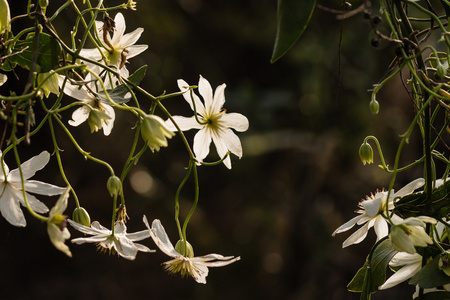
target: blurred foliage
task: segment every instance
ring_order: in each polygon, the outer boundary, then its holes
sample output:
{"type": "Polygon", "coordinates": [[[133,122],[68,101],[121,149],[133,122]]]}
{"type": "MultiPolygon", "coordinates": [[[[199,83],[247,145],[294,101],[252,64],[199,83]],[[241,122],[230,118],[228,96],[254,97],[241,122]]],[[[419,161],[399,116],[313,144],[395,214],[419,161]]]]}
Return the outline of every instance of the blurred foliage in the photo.
{"type": "MultiPolygon", "coordinates": [[[[387,163],[392,163],[395,149],[412,113],[407,95],[400,81],[388,85],[379,95],[380,113],[375,117],[369,112],[370,88],[383,77],[394,55],[393,45],[383,44],[376,48],[371,46],[370,26],[360,13],[346,21],[338,21],[333,14],[317,8],[299,43],[274,65],[270,63],[276,29],[276,2],[256,0],[151,0],[138,2],[138,11],[124,11],[128,31],[142,26],[145,30],[138,43],[149,44],[149,49],[129,64],[130,73],[147,63],[148,71],[141,85],[155,94],[177,91],[176,80],[182,78],[192,85],[197,83],[199,74],[207,78],[214,87],[225,82],[227,86],[225,108],[230,112],[240,112],[250,119],[250,131],[240,135],[244,150],[243,159],[232,157],[233,169],[229,171],[223,166],[199,168],[200,204],[190,224],[188,235],[196,253],[200,255],[215,252],[227,255],[240,255],[243,260],[225,268],[211,269],[205,286],[192,280],[167,276],[158,266],[167,258],[161,253],[138,255],[135,263],[96,252],[93,247],[70,245],[74,256],[69,260],[51,246],[35,248],[36,241],[48,239],[43,224],[29,218],[30,226],[24,229],[14,228],[0,218],[1,281],[5,299],[221,299],[357,299],[360,295],[347,292],[346,287],[357,269],[363,264],[371,242],[341,250],[341,244],[347,235],[331,238],[334,229],[350,218],[359,200],[372,191],[387,186],[389,177],[374,165],[362,167],[357,151],[366,135],[376,135],[382,144],[387,163]]],[[[159,153],[143,155],[129,185],[124,187],[130,207],[129,232],[143,229],[142,212],[150,219],[160,218],[173,242],[177,239],[173,214],[174,196],[188,160],[179,139],[175,138],[159,153]]],[[[61,140],[66,171],[93,220],[107,223],[109,216],[101,216],[100,210],[108,196],[106,188],[107,172],[78,156],[65,141],[61,140]]],[[[93,153],[120,166],[127,156],[119,145],[130,143],[133,122],[118,114],[112,135],[90,134],[88,126],[76,127],[73,131],[87,150],[96,141],[93,153]]],[[[190,108],[180,96],[165,103],[175,114],[188,115],[190,108]]],[[[421,150],[412,138],[402,159],[414,160],[421,150]]],[[[377,293],[372,299],[402,299],[402,289],[377,293]]],[[[182,193],[182,214],[188,210],[194,193],[187,186],[182,193]]],[[[12,16],[22,12],[26,1],[11,1],[12,16]]],[[[47,148],[48,140],[43,132],[31,142],[47,148]]],[[[339,9],[342,1],[317,1],[323,6],[339,9]]],[[[399,176],[399,186],[422,174],[418,171],[410,177],[399,176]]],[[[58,173],[36,175],[58,182],[58,173]]],[[[70,31],[70,22],[54,24],[70,31]]],[[[59,22],[72,18],[68,9],[59,22]]],[[[105,0],[105,4],[112,6],[122,2],[105,0]]],[[[9,79],[7,89],[13,84],[20,88],[20,84],[9,79]]],[[[155,248],[149,239],[145,245],[155,248]]],[[[371,231],[369,238],[376,239],[371,231]]]]}

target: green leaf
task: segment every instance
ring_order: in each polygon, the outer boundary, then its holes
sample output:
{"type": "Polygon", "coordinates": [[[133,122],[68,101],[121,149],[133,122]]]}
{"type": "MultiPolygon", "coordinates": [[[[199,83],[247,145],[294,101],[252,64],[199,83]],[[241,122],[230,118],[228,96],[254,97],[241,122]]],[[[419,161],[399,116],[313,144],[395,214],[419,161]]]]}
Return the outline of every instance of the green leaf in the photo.
{"type": "MultiPolygon", "coordinates": [[[[111,99],[118,104],[124,103],[128,102],[131,98],[125,98],[125,95],[129,93],[129,89],[127,88],[125,84],[122,84],[113,89],[107,90],[108,93],[111,99]]],[[[139,85],[143,79],[146,73],[147,67],[147,65],[144,65],[133,73],[133,74],[128,77],[129,81],[136,85],[139,85]]],[[[103,91],[102,91],[98,93],[99,98],[103,101],[107,103],[108,103],[108,101],[103,91]]]]}
{"type": "Polygon", "coordinates": [[[277,32],[273,51],[271,61],[273,63],[283,56],[297,41],[305,29],[309,22],[317,0],[278,0],[277,23],[277,32]]]}
{"type": "Polygon", "coordinates": [[[437,188],[433,189],[431,198],[432,202],[430,208],[427,207],[427,201],[425,193],[417,193],[408,195],[402,198],[395,203],[397,213],[401,214],[404,218],[411,217],[416,217],[420,215],[425,215],[433,217],[438,219],[446,217],[450,212],[450,181],[448,181],[444,184],[437,188]]]}
{"type": "MultiPolygon", "coordinates": [[[[42,73],[48,72],[54,68],[58,64],[61,51],[61,48],[57,40],[51,36],[45,33],[40,33],[39,40],[39,44],[37,62],[36,62],[39,67],[38,71],[42,73]]],[[[12,56],[8,59],[11,63],[15,63],[26,69],[30,69],[32,62],[33,51],[34,45],[34,33],[30,33],[24,41],[18,41],[13,49],[13,53],[18,53],[12,56]]]]}
{"type": "Polygon", "coordinates": [[[387,268],[390,261],[397,252],[392,246],[390,239],[385,239],[375,245],[373,251],[372,257],[369,256],[365,264],[357,273],[347,287],[349,291],[362,293],[362,298],[370,298],[370,294],[376,292],[379,286],[385,282],[387,268]]]}
{"type": "Polygon", "coordinates": [[[433,258],[433,260],[428,263],[417,273],[410,279],[409,284],[415,285],[417,284],[423,288],[431,288],[443,285],[450,283],[450,277],[446,275],[443,271],[440,270],[438,265],[440,259],[440,255],[438,255],[433,258]]]}

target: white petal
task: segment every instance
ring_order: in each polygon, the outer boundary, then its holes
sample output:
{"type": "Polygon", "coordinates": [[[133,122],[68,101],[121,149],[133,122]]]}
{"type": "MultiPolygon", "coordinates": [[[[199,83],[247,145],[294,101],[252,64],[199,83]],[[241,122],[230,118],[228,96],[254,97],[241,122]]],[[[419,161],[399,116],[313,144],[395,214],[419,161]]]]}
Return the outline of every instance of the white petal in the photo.
{"type": "Polygon", "coordinates": [[[220,122],[221,126],[228,127],[240,132],[243,132],[247,130],[249,126],[249,122],[247,118],[243,115],[238,113],[226,113],[221,116],[220,122]]]}
{"type": "MultiPolygon", "coordinates": [[[[35,175],[35,173],[45,167],[45,165],[50,161],[50,155],[48,151],[43,151],[37,156],[35,156],[25,162],[21,164],[22,173],[23,175],[23,179],[25,180],[35,175]]],[[[8,180],[11,182],[21,182],[21,179],[19,170],[18,168],[11,171],[8,176],[8,180]]]]}
{"type": "Polygon", "coordinates": [[[356,244],[361,242],[367,236],[368,230],[368,224],[370,223],[367,223],[355,232],[348,238],[344,241],[342,247],[344,248],[353,244],[356,244]]]}
{"type": "Polygon", "coordinates": [[[365,200],[360,203],[360,204],[364,209],[367,215],[371,217],[375,217],[379,212],[381,208],[381,199],[378,197],[374,198],[376,199],[365,200]]]}
{"type": "MultiPolygon", "coordinates": [[[[181,131],[186,131],[192,129],[200,129],[204,127],[204,125],[199,124],[196,119],[195,116],[189,118],[181,116],[174,116],[172,117],[176,123],[179,127],[181,131]]],[[[172,131],[177,131],[177,129],[173,123],[172,120],[169,119],[165,121],[166,126],[172,131]]]]}
{"type": "Polygon", "coordinates": [[[205,107],[198,96],[191,90],[189,90],[189,84],[180,78],[177,82],[178,86],[183,93],[184,90],[183,96],[184,98],[188,103],[193,111],[197,111],[197,113],[203,116],[206,114],[205,107]],[[192,98],[194,99],[195,103],[195,110],[193,105],[192,98]]]}
{"type": "Polygon", "coordinates": [[[103,242],[107,240],[107,237],[105,236],[101,236],[97,235],[95,236],[84,238],[76,238],[71,240],[72,243],[80,244],[87,243],[92,243],[103,242]]]}
{"type": "Polygon", "coordinates": [[[134,242],[135,241],[139,241],[150,237],[150,234],[148,230],[145,230],[141,231],[133,233],[127,233],[126,236],[128,239],[134,242]]]}
{"type": "Polygon", "coordinates": [[[104,120],[103,123],[103,131],[105,136],[109,136],[112,130],[114,125],[115,115],[114,109],[110,106],[106,104],[103,104],[102,107],[105,111],[106,115],[107,115],[111,118],[108,120],[104,120]]]}
{"type": "Polygon", "coordinates": [[[62,194],[66,189],[66,188],[59,187],[54,185],[38,181],[33,180],[29,180],[25,182],[25,188],[27,192],[35,193],[36,194],[49,196],[58,195],[62,194]]]}
{"type": "Polygon", "coordinates": [[[15,196],[13,192],[13,188],[8,184],[7,184],[0,198],[0,211],[3,217],[11,224],[15,226],[22,227],[26,227],[26,221],[22,211],[19,204],[19,199],[15,196]]]}
{"type": "Polygon", "coordinates": [[[106,236],[110,234],[111,232],[108,230],[104,230],[94,227],[94,224],[99,223],[95,221],[93,223],[92,221],[91,227],[88,227],[80,224],[69,219],[68,220],[69,224],[77,230],[83,233],[87,234],[96,235],[100,234],[106,236]]]}
{"type": "MultiPolygon", "coordinates": [[[[36,212],[41,213],[45,213],[49,211],[48,207],[43,203],[37,199],[37,198],[30,194],[26,193],[27,201],[31,209],[36,212]]],[[[25,202],[22,196],[22,191],[17,191],[18,194],[20,194],[20,202],[25,208],[25,202]]]]}
{"type": "Polygon", "coordinates": [[[204,127],[194,136],[194,139],[193,148],[197,160],[202,161],[208,155],[211,141],[211,132],[208,128],[204,127]]]}
{"type": "Polygon", "coordinates": [[[210,83],[204,78],[200,75],[198,89],[200,94],[203,98],[205,105],[206,111],[207,111],[213,114],[217,114],[220,110],[220,108],[216,111],[212,110],[213,108],[213,92],[210,83]]]}
{"type": "Polygon", "coordinates": [[[224,91],[226,87],[226,84],[222,84],[217,87],[214,94],[214,97],[211,109],[211,111],[218,112],[216,113],[220,112],[220,111],[223,106],[225,102],[225,98],[224,91]]]}
{"type": "MultiPolygon", "coordinates": [[[[243,154],[242,147],[239,137],[230,129],[225,129],[218,132],[217,139],[221,140],[224,144],[226,149],[225,154],[228,150],[232,153],[241,158],[243,154]]],[[[212,137],[216,145],[216,140],[214,134],[212,137]]],[[[222,155],[219,156],[223,157],[222,155]]]]}
{"type": "Polygon", "coordinates": [[[124,236],[116,236],[117,240],[114,243],[114,248],[120,256],[130,260],[134,260],[137,254],[138,250],[134,243],[129,240],[124,236]]]}
{"type": "Polygon", "coordinates": [[[67,207],[70,188],[66,187],[68,188],[65,188],[64,193],[60,196],[55,205],[50,211],[49,216],[50,214],[50,217],[57,214],[61,214],[65,211],[67,207]]]}
{"type": "Polygon", "coordinates": [[[83,106],[75,110],[72,115],[72,120],[69,120],[68,123],[72,126],[77,126],[84,122],[88,119],[89,115],[91,109],[88,107],[83,105],[83,106]]]}
{"type": "MultiPolygon", "coordinates": [[[[80,52],[80,56],[82,57],[96,61],[100,60],[102,59],[102,55],[99,49],[95,48],[91,49],[82,49],[80,52]]],[[[66,87],[71,84],[69,83],[67,83],[66,86],[66,87]]],[[[66,90],[65,91],[66,93],[66,90]]]]}
{"type": "Polygon", "coordinates": [[[134,45],[126,48],[127,52],[128,51],[125,55],[127,59],[132,58],[140,54],[146,50],[148,49],[148,45],[134,45]]]}
{"type": "Polygon", "coordinates": [[[345,223],[336,229],[332,234],[332,236],[334,236],[339,233],[341,233],[347,231],[353,227],[364,215],[358,215],[345,223]]]}
{"type": "Polygon", "coordinates": [[[382,285],[378,288],[381,290],[390,288],[404,281],[405,281],[415,275],[421,268],[421,262],[415,264],[404,266],[393,275],[382,285]]]}
{"type": "Polygon", "coordinates": [[[153,239],[155,243],[160,249],[163,252],[167,255],[173,257],[181,256],[181,254],[176,251],[173,246],[169,239],[169,238],[165,230],[160,221],[161,220],[155,219],[152,223],[151,231],[150,232],[153,239]]]}
{"type": "Polygon", "coordinates": [[[409,183],[404,187],[398,191],[393,195],[394,199],[396,197],[403,197],[414,192],[414,190],[415,190],[421,187],[425,184],[425,179],[421,178],[419,178],[409,183]]]}
{"type": "Polygon", "coordinates": [[[68,228],[64,228],[64,231],[61,231],[61,230],[56,224],[52,223],[48,223],[47,230],[50,240],[55,247],[56,248],[66,254],[67,256],[72,257],[72,254],[69,248],[65,243],[65,239],[70,238],[70,234],[67,229],[68,228]],[[68,232],[68,237],[67,235],[68,232]]]}
{"type": "Polygon", "coordinates": [[[389,232],[387,223],[385,219],[380,215],[378,217],[377,215],[374,225],[374,229],[377,236],[377,241],[384,237],[388,235],[389,232]]]}
{"type": "Polygon", "coordinates": [[[112,45],[117,45],[118,47],[119,48],[124,49],[131,46],[135,44],[142,34],[142,32],[145,30],[142,28],[138,28],[133,31],[124,35],[119,39],[121,40],[116,42],[112,45]]]}
{"type": "Polygon", "coordinates": [[[125,20],[122,14],[123,13],[117,13],[114,19],[115,25],[115,29],[113,35],[112,41],[111,42],[113,45],[118,44],[123,36],[124,33],[126,28],[125,20]]]}

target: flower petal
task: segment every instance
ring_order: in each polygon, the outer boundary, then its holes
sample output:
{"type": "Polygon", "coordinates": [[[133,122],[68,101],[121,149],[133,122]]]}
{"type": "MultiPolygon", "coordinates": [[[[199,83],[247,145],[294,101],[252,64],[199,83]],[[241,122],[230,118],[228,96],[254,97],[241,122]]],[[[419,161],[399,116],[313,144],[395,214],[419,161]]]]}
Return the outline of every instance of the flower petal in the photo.
{"type": "Polygon", "coordinates": [[[216,90],[215,90],[213,102],[210,111],[214,112],[219,113],[223,106],[225,102],[225,98],[224,91],[226,87],[226,84],[222,84],[218,86],[217,86],[216,90]]]}
{"type": "Polygon", "coordinates": [[[243,132],[247,130],[249,126],[249,122],[247,118],[243,115],[238,113],[226,113],[221,116],[220,121],[221,126],[231,128],[239,132],[243,132]]]}
{"type": "Polygon", "coordinates": [[[88,119],[89,115],[91,109],[88,107],[83,105],[83,106],[75,110],[72,115],[72,120],[70,120],[68,121],[69,125],[73,126],[77,126],[84,122],[88,119]]]}
{"type": "Polygon", "coordinates": [[[212,110],[214,109],[213,104],[213,92],[210,83],[204,78],[200,75],[199,80],[198,90],[204,101],[206,110],[207,111],[211,114],[215,115],[216,114],[220,112],[220,106],[218,110],[212,110]]]}
{"type": "MultiPolygon", "coordinates": [[[[204,125],[199,124],[196,119],[195,116],[189,117],[177,116],[173,116],[172,118],[179,127],[181,131],[186,131],[192,129],[200,129],[204,127],[204,125]]],[[[172,120],[169,119],[165,121],[165,123],[169,130],[173,131],[177,131],[177,129],[173,123],[172,120]]]]}
{"type": "Polygon", "coordinates": [[[127,46],[128,47],[129,47],[135,44],[142,34],[142,32],[145,30],[142,28],[138,28],[133,31],[124,35],[120,39],[119,41],[114,41],[113,45],[117,47],[117,48],[124,49],[126,48],[128,50],[127,46]]]}
{"type": "Polygon", "coordinates": [[[116,14],[114,20],[115,24],[115,28],[111,42],[114,45],[118,43],[119,43],[122,38],[126,28],[126,25],[125,20],[123,15],[120,12],[116,14]]]}
{"type": "Polygon", "coordinates": [[[353,227],[363,216],[364,218],[364,215],[359,215],[351,219],[336,229],[332,234],[332,236],[334,236],[339,233],[341,233],[347,231],[353,227]]]}
{"type": "Polygon", "coordinates": [[[366,223],[366,224],[356,231],[348,238],[344,241],[342,247],[344,248],[353,244],[356,244],[361,242],[367,235],[368,231],[368,227],[369,223],[366,223]]]}
{"type": "Polygon", "coordinates": [[[176,257],[181,256],[181,254],[177,252],[170,241],[168,236],[165,230],[160,221],[160,220],[156,219],[152,222],[152,226],[150,230],[150,228],[146,217],[144,215],[143,220],[148,229],[149,229],[151,236],[155,243],[160,249],[163,252],[167,255],[172,257],[176,257]]]}
{"type": "MultiPolygon", "coordinates": [[[[36,212],[41,213],[45,213],[49,211],[48,207],[43,203],[37,199],[37,198],[30,194],[26,193],[27,201],[31,209],[36,212]]],[[[18,197],[20,197],[20,203],[25,207],[26,205],[22,195],[22,192],[17,191],[18,197]]]]}
{"type": "Polygon", "coordinates": [[[208,128],[204,127],[194,136],[194,142],[193,146],[195,155],[196,155],[196,159],[200,161],[201,162],[209,153],[210,144],[212,139],[211,136],[211,132],[208,128]]]}
{"type": "Polygon", "coordinates": [[[185,81],[181,79],[180,78],[177,82],[178,86],[183,93],[183,96],[186,101],[190,106],[193,111],[197,111],[197,113],[203,116],[205,116],[206,112],[205,107],[198,96],[191,90],[189,90],[189,84],[185,81]],[[194,99],[195,105],[195,110],[193,104],[192,99],[194,99]]]}
{"type": "Polygon", "coordinates": [[[409,183],[401,189],[395,193],[394,192],[393,198],[398,197],[403,197],[412,193],[417,189],[421,187],[425,184],[425,179],[421,178],[419,178],[409,183]]]}
{"type": "Polygon", "coordinates": [[[19,204],[19,198],[13,193],[14,189],[10,186],[11,185],[7,183],[0,198],[0,211],[3,217],[11,224],[15,226],[22,227],[26,227],[26,221],[22,211],[19,204]]]}
{"type": "Polygon", "coordinates": [[[387,289],[392,287],[402,282],[407,280],[416,274],[421,268],[421,262],[420,262],[413,264],[404,266],[393,275],[382,285],[378,288],[381,290],[387,289]]]}
{"type": "MultiPolygon", "coordinates": [[[[39,155],[35,156],[21,164],[22,173],[23,175],[23,179],[25,180],[35,175],[35,173],[45,167],[45,165],[50,161],[50,154],[46,151],[42,151],[39,155]]],[[[17,182],[21,182],[21,178],[19,169],[18,168],[11,171],[8,176],[8,181],[16,183],[17,182]]]]}
{"type": "Polygon", "coordinates": [[[127,52],[128,51],[125,55],[127,59],[132,58],[140,54],[146,50],[148,49],[148,45],[134,45],[126,47],[127,52]]]}
{"type": "Polygon", "coordinates": [[[59,187],[54,185],[38,181],[33,180],[29,180],[25,182],[25,191],[41,195],[50,196],[59,195],[63,193],[66,189],[66,188],[59,187]]]}

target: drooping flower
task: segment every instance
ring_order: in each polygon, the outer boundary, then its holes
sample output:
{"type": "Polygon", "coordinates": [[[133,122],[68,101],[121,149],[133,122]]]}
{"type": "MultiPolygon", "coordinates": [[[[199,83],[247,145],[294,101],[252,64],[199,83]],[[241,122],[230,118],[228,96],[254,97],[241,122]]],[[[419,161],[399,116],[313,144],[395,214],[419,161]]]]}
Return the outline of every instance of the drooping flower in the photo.
{"type": "MultiPolygon", "coordinates": [[[[360,209],[356,212],[360,215],[353,218],[338,228],[333,232],[333,236],[339,233],[344,232],[352,228],[355,224],[364,225],[343,242],[343,248],[344,248],[350,245],[360,243],[367,236],[368,230],[373,226],[378,240],[388,235],[388,223],[382,215],[386,207],[386,201],[388,201],[387,206],[389,211],[394,208],[394,199],[405,196],[412,193],[417,189],[423,186],[425,181],[422,177],[411,182],[397,192],[391,191],[389,201],[387,198],[388,191],[382,191],[368,197],[359,204],[360,209]]],[[[401,218],[394,214],[390,219],[394,221],[396,220],[400,222],[401,218]]]]}
{"type": "Polygon", "coordinates": [[[142,137],[152,151],[152,152],[160,150],[160,147],[167,147],[168,145],[167,138],[173,138],[174,134],[159,116],[151,115],[144,115],[142,121],[141,129],[141,133],[142,137]]]}
{"type": "Polygon", "coordinates": [[[191,276],[196,282],[205,284],[208,273],[209,272],[208,267],[218,267],[225,266],[241,259],[240,257],[228,256],[224,256],[217,254],[210,254],[198,257],[194,257],[192,247],[188,242],[180,241],[177,243],[179,250],[184,249],[183,245],[187,243],[187,249],[185,249],[185,255],[180,254],[174,247],[170,241],[168,236],[160,221],[156,218],[152,223],[151,229],[145,216],[143,220],[147,227],[155,243],[160,249],[163,252],[174,259],[163,263],[164,268],[169,272],[183,276],[191,276]]]}
{"type": "MultiPolygon", "coordinates": [[[[22,227],[26,227],[26,221],[19,204],[26,206],[22,189],[22,183],[19,168],[10,171],[7,165],[3,163],[5,173],[0,168],[0,211],[3,217],[11,224],[15,226],[22,227]]],[[[48,212],[48,207],[34,196],[28,193],[33,193],[41,195],[50,196],[58,195],[63,193],[65,189],[51,184],[33,180],[29,180],[35,173],[45,167],[50,159],[50,155],[47,151],[43,151],[40,155],[35,156],[21,164],[22,171],[27,202],[32,210],[37,213],[44,213],[48,212]]]]}
{"type": "Polygon", "coordinates": [[[66,188],[64,192],[60,197],[53,208],[50,210],[47,225],[47,231],[50,239],[53,245],[59,250],[66,254],[67,256],[72,257],[72,254],[69,248],[64,241],[70,238],[70,233],[66,227],[67,223],[67,216],[63,215],[63,213],[66,209],[70,190],[70,188],[66,188]]]}
{"type": "Polygon", "coordinates": [[[432,244],[433,242],[429,235],[425,231],[425,223],[430,223],[435,224],[438,222],[436,220],[430,217],[420,216],[422,217],[412,217],[398,221],[393,219],[393,227],[392,225],[390,236],[393,247],[398,251],[406,252],[412,254],[416,253],[415,246],[425,247],[429,244],[432,244]]]}
{"type": "Polygon", "coordinates": [[[83,226],[69,219],[68,222],[77,230],[83,233],[93,235],[90,237],[72,239],[72,243],[80,244],[87,243],[98,243],[99,247],[100,247],[107,251],[114,251],[122,257],[130,260],[134,260],[138,252],[138,251],[145,252],[156,252],[152,250],[145,246],[136,242],[150,237],[150,233],[146,230],[133,233],[126,233],[127,227],[123,222],[116,222],[114,228],[114,234],[108,229],[99,224],[97,221],[92,222],[90,227],[83,226]]]}
{"type": "MultiPolygon", "coordinates": [[[[68,80],[64,87],[64,94],[81,101],[84,105],[75,110],[72,115],[72,119],[68,123],[72,126],[78,126],[87,120],[91,128],[91,132],[96,131],[102,128],[105,136],[108,136],[111,132],[114,125],[115,115],[114,109],[110,104],[103,101],[96,93],[96,89],[94,81],[91,81],[91,76],[88,75],[85,80],[89,83],[80,87],[79,85],[72,84],[68,80]]],[[[61,80],[59,84],[63,84],[61,80]]]]}
{"type": "Polygon", "coordinates": [[[412,254],[404,252],[397,252],[388,264],[394,268],[402,267],[397,271],[382,285],[378,288],[381,290],[387,289],[397,285],[398,284],[407,280],[412,277],[421,269],[422,265],[422,256],[416,253],[412,254]]]}
{"type": "MultiPolygon", "coordinates": [[[[189,118],[180,116],[174,116],[173,119],[182,131],[193,129],[201,129],[195,136],[193,148],[197,159],[200,163],[209,153],[211,141],[214,143],[218,153],[221,158],[225,157],[228,151],[241,158],[243,153],[241,143],[238,137],[231,129],[241,132],[247,131],[249,125],[248,119],[240,113],[226,113],[222,107],[225,101],[224,89],[227,85],[223,84],[217,87],[214,93],[209,82],[204,77],[200,76],[198,87],[200,95],[203,97],[204,104],[197,95],[190,90],[188,84],[183,80],[178,80],[178,85],[181,91],[184,92],[183,97],[189,104],[196,115],[189,118]]],[[[231,169],[231,160],[228,155],[223,161],[226,167],[231,169]]],[[[172,131],[176,131],[176,127],[170,119],[165,122],[172,131]]]]}
{"type": "Polygon", "coordinates": [[[121,13],[117,13],[113,21],[110,17],[105,17],[105,22],[95,21],[96,29],[101,37],[103,42],[108,49],[101,48],[101,53],[98,48],[90,49],[83,49],[79,55],[98,61],[102,60],[102,54],[106,59],[107,65],[116,67],[123,78],[128,78],[129,72],[125,66],[126,62],[131,58],[136,56],[144,51],[148,48],[148,45],[135,45],[144,30],[143,28],[138,28],[130,33],[124,34],[126,27],[125,19],[121,13]],[[112,39],[108,32],[113,32],[112,39]]]}

